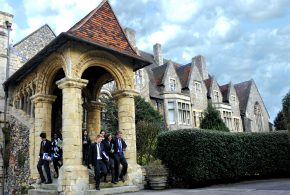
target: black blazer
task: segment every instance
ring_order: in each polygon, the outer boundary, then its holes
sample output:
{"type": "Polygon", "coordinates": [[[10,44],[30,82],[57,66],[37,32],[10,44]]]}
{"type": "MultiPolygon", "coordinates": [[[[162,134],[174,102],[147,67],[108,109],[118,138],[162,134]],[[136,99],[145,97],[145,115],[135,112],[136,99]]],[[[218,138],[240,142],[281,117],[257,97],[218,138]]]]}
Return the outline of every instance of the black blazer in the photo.
{"type": "Polygon", "coordinates": [[[115,149],[113,148],[115,144],[113,138],[110,143],[108,140],[103,140],[103,142],[102,142],[104,146],[106,154],[110,157],[113,157],[114,155],[114,153],[111,153],[111,149],[115,149]]]}
{"type": "MultiPolygon", "coordinates": [[[[91,144],[89,156],[89,164],[91,164],[95,166],[96,166],[97,158],[97,143],[92,143],[94,144],[91,144]]],[[[105,151],[104,145],[101,143],[100,142],[100,147],[101,157],[103,161],[109,160],[109,158],[105,151]]]]}
{"type": "MultiPolygon", "coordinates": [[[[118,152],[119,145],[118,140],[116,137],[114,140],[114,145],[113,150],[114,148],[114,153],[117,154],[118,152]]],[[[122,147],[123,151],[126,149],[127,145],[123,139],[121,137],[120,140],[121,138],[122,147]]]]}
{"type": "MultiPolygon", "coordinates": [[[[48,140],[46,140],[45,143],[43,150],[44,153],[48,153],[49,156],[51,156],[52,149],[51,146],[52,145],[50,141],[48,140]]],[[[41,151],[42,147],[41,149],[43,141],[41,141],[39,155],[40,158],[42,158],[43,154],[41,151]]]]}

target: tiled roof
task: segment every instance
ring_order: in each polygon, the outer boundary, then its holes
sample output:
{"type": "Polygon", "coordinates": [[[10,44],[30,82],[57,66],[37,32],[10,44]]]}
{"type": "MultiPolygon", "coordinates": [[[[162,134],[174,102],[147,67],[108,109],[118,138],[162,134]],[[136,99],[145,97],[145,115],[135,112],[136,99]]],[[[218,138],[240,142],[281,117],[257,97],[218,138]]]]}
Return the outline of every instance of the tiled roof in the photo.
{"type": "Polygon", "coordinates": [[[212,77],[209,78],[205,80],[204,79],[205,87],[206,85],[208,92],[212,84],[212,77]]]}
{"type": "Polygon", "coordinates": [[[234,85],[239,100],[241,113],[245,113],[250,92],[251,87],[252,83],[252,80],[248,80],[250,81],[247,81],[240,83],[234,85]]]}
{"type": "Polygon", "coordinates": [[[227,84],[220,86],[220,90],[222,94],[223,98],[223,102],[229,102],[229,95],[230,89],[229,91],[230,87],[230,84],[227,84]]]}
{"type": "Polygon", "coordinates": [[[165,72],[167,68],[168,64],[163,64],[165,65],[159,66],[157,67],[152,69],[153,74],[155,79],[155,82],[157,86],[162,84],[162,82],[165,72]]]}
{"type": "Polygon", "coordinates": [[[137,55],[136,51],[133,48],[130,44],[121,26],[120,25],[118,20],[111,6],[107,0],[104,0],[100,5],[72,27],[67,33],[68,33],[85,40],[102,45],[108,48],[116,50],[122,53],[133,55],[137,55]]]}
{"type": "Polygon", "coordinates": [[[177,74],[179,77],[182,87],[183,88],[187,88],[188,86],[189,75],[191,71],[192,65],[190,62],[189,64],[181,66],[177,68],[176,69],[177,74]]]}

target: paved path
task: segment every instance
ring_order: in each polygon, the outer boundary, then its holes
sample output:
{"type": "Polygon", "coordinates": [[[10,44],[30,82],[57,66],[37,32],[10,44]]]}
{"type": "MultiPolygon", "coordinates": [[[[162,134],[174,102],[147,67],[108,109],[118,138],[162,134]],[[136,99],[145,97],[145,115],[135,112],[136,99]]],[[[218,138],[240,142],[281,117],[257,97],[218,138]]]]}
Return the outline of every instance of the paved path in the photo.
{"type": "Polygon", "coordinates": [[[135,193],[127,193],[130,195],[148,195],[152,194],[157,195],[210,195],[290,195],[290,178],[288,179],[278,179],[258,180],[239,182],[241,183],[228,184],[216,185],[203,188],[189,189],[171,189],[159,191],[145,190],[135,193]]]}

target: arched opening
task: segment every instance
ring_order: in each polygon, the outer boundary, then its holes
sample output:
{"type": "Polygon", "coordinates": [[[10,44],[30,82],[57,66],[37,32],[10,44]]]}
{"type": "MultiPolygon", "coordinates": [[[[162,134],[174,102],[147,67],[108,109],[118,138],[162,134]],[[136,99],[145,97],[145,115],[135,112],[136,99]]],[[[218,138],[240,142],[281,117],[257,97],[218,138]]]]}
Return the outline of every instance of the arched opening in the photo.
{"type": "Polygon", "coordinates": [[[62,127],[62,90],[57,87],[56,82],[56,81],[60,80],[65,77],[65,73],[64,73],[63,69],[59,69],[56,73],[53,80],[52,85],[51,92],[52,90],[52,95],[56,96],[56,98],[52,105],[51,120],[51,136],[52,138],[55,133],[59,134],[62,127]]]}
{"type": "Polygon", "coordinates": [[[84,88],[82,92],[83,108],[83,115],[82,117],[83,121],[82,126],[83,130],[86,129],[90,135],[94,135],[98,133],[104,126],[102,126],[102,111],[101,107],[97,107],[100,105],[95,105],[100,102],[100,93],[101,89],[105,84],[114,82],[114,79],[112,75],[105,69],[101,67],[95,66],[90,66],[90,67],[86,69],[83,73],[81,78],[89,81],[85,89],[84,88]]]}

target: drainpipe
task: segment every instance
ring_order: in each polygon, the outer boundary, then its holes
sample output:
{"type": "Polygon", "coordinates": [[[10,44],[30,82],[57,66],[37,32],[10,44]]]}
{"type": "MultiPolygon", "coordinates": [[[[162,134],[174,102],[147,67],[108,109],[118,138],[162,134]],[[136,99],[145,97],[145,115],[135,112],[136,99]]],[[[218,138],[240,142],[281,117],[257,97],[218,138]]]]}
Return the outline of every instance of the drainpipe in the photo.
{"type": "MultiPolygon", "coordinates": [[[[7,57],[6,74],[6,81],[9,77],[9,73],[10,59],[10,34],[12,23],[8,21],[4,22],[6,23],[8,33],[7,48],[7,57]]],[[[7,88],[3,89],[5,90],[5,97],[4,114],[4,126],[6,129],[7,125],[7,118],[6,120],[7,114],[7,104],[8,94],[8,90],[7,88]]]]}
{"type": "MultiPolygon", "coordinates": [[[[5,21],[8,33],[7,48],[7,56],[6,73],[6,81],[9,77],[9,73],[10,59],[10,34],[12,23],[8,21],[5,21]]],[[[5,97],[4,112],[4,127],[7,128],[7,118],[6,120],[7,114],[7,106],[8,92],[8,88],[5,87],[4,89],[5,93],[5,97]]],[[[5,186],[6,172],[4,164],[3,165],[3,171],[2,188],[2,194],[4,195],[5,189],[4,191],[5,186]]],[[[3,159],[3,163],[4,163],[5,147],[5,138],[4,136],[3,150],[3,156],[2,154],[3,159]]]]}

